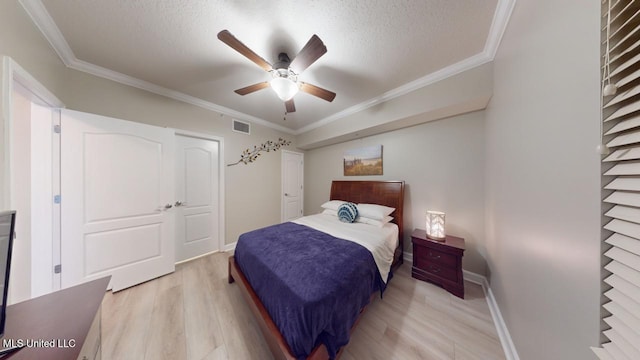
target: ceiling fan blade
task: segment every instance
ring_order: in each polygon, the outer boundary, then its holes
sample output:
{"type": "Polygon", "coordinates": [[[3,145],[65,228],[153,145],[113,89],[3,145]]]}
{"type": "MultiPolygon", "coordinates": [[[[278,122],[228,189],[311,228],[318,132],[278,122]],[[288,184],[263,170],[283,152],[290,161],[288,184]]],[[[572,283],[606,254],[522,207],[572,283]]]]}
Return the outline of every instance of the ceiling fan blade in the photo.
{"type": "Polygon", "coordinates": [[[297,74],[301,73],[328,51],[322,40],[318,36],[314,34],[307,43],[298,54],[291,62],[289,68],[297,74]]]}
{"type": "Polygon", "coordinates": [[[285,102],[286,112],[287,113],[291,113],[296,111],[295,105],[293,99],[291,99],[285,102]]]}
{"type": "Polygon", "coordinates": [[[246,95],[265,88],[269,86],[269,83],[265,81],[265,82],[258,83],[241,88],[234,91],[235,92],[240,95],[246,95]]]}
{"type": "Polygon", "coordinates": [[[336,95],[336,93],[327,90],[311,84],[300,82],[300,90],[315,96],[323,99],[329,102],[333,101],[336,95]]]}
{"type": "Polygon", "coordinates": [[[240,41],[227,30],[223,30],[218,33],[217,38],[241,54],[259,66],[266,71],[272,71],[272,65],[254,52],[244,44],[240,41]]]}

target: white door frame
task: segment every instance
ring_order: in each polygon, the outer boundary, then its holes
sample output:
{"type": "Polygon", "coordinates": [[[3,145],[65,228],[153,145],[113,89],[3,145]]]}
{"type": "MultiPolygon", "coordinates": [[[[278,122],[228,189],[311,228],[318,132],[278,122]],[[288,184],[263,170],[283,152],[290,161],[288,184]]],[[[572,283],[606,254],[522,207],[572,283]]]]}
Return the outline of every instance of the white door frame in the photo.
{"type": "MultiPolygon", "coordinates": [[[[2,70],[1,107],[0,120],[3,133],[3,142],[0,168],[2,172],[0,179],[0,208],[9,209],[15,207],[15,193],[19,188],[12,184],[12,173],[17,165],[12,163],[12,149],[15,144],[11,136],[14,126],[14,115],[12,107],[13,101],[14,84],[18,83],[32,94],[34,102],[52,109],[64,108],[64,103],[10,57],[2,56],[2,70]]],[[[53,264],[60,257],[59,248],[60,229],[59,207],[54,206],[51,213],[53,232],[50,257],[53,264]]],[[[12,273],[12,278],[16,281],[27,282],[31,285],[33,277],[49,277],[52,273],[52,287],[49,291],[59,288],[59,277],[56,285],[56,276],[51,268],[49,274],[33,274],[33,266],[30,266],[30,274],[18,274],[12,273]]],[[[52,172],[54,189],[59,183],[52,172]]],[[[30,261],[30,259],[23,258],[14,260],[21,261],[30,261]]],[[[28,257],[32,256],[31,252],[32,244],[30,244],[28,257]]],[[[32,214],[20,214],[20,217],[29,216],[32,214]]],[[[9,304],[13,300],[10,292],[9,304]]],[[[39,256],[47,256],[45,253],[39,256]]]]}
{"type": "MultiPolygon", "coordinates": [[[[282,150],[281,161],[281,221],[285,221],[285,190],[284,186],[285,172],[285,165],[284,158],[285,154],[291,154],[300,155],[304,161],[304,153],[287,150],[282,150]]],[[[304,214],[304,186],[301,193],[302,200],[301,201],[301,209],[304,214]]],[[[302,172],[301,176],[304,184],[304,166],[299,170],[302,172]]]]}
{"type": "Polygon", "coordinates": [[[0,207],[7,209],[11,206],[12,200],[10,179],[11,163],[11,146],[13,142],[10,136],[13,125],[12,111],[11,107],[12,101],[13,84],[15,80],[39,98],[43,103],[52,108],[65,108],[64,103],[25,70],[9,56],[2,56],[3,67],[2,82],[2,109],[1,120],[3,123],[3,132],[4,142],[2,162],[2,198],[0,198],[0,207]]]}
{"type": "Polygon", "coordinates": [[[178,135],[207,140],[215,141],[219,143],[219,150],[218,173],[219,177],[218,181],[219,203],[219,237],[218,251],[225,251],[225,185],[224,181],[225,177],[224,168],[225,170],[224,143],[224,138],[217,136],[179,129],[174,129],[175,135],[178,135]]]}

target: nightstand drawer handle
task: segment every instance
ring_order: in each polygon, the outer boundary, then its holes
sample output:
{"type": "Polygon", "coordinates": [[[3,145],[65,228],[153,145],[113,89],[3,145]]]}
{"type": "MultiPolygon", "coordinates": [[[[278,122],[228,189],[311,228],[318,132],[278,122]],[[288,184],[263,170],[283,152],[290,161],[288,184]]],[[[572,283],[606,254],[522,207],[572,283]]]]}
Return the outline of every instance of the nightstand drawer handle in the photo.
{"type": "Polygon", "coordinates": [[[438,255],[434,256],[433,253],[429,252],[429,256],[434,259],[438,259],[442,256],[438,255]]]}
{"type": "Polygon", "coordinates": [[[442,270],[440,268],[432,265],[429,266],[429,267],[432,272],[434,273],[438,273],[442,270]]]}

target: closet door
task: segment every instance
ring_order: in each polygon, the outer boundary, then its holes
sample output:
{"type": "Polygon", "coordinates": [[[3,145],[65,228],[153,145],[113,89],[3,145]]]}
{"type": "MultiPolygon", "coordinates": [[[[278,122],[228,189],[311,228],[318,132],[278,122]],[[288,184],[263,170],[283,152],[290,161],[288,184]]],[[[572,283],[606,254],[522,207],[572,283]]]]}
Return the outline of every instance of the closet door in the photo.
{"type": "Polygon", "coordinates": [[[282,155],[282,222],[290,221],[303,216],[303,208],[304,194],[303,190],[304,178],[304,154],[283,150],[282,155]]]}
{"type": "Polygon", "coordinates": [[[219,141],[180,135],[176,135],[176,197],[177,201],[174,205],[176,217],[176,261],[182,261],[208,253],[218,249],[220,226],[219,221],[220,201],[219,186],[220,182],[219,169],[219,141]]]}
{"type": "Polygon", "coordinates": [[[108,275],[112,276],[110,285],[115,292],[174,271],[174,221],[173,217],[174,191],[174,130],[69,110],[62,110],[61,125],[61,280],[63,288],[108,275]]]}

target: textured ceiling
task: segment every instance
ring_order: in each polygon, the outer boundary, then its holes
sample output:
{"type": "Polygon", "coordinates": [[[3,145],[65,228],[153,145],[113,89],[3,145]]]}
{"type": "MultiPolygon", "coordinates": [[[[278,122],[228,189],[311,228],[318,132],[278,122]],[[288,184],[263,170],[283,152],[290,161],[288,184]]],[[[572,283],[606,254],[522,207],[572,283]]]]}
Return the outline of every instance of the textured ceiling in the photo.
{"type": "Polygon", "coordinates": [[[307,127],[313,123],[380,96],[403,85],[478,54],[484,50],[498,0],[376,0],[360,1],[326,0],[322,1],[190,0],[41,0],[45,8],[78,60],[120,73],[227,108],[295,130],[307,127]],[[332,104],[302,92],[294,97],[297,111],[284,117],[284,105],[269,88],[241,97],[232,90],[269,79],[269,74],[217,39],[217,32],[227,29],[256,53],[273,63],[279,52],[287,52],[292,59],[313,34],[318,34],[329,51],[299,76],[299,80],[316,85],[338,93],[332,104]]]}

